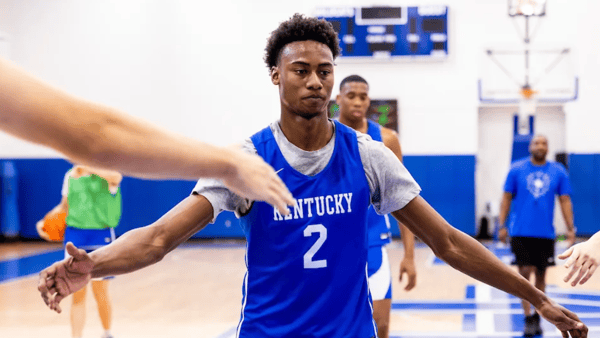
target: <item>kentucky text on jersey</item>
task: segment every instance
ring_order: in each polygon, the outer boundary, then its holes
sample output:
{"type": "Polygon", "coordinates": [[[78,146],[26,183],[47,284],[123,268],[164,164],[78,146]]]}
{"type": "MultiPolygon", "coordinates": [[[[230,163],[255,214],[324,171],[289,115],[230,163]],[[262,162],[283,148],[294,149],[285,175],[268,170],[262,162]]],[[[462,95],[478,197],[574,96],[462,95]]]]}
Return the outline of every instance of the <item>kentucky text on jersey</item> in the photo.
{"type": "Polygon", "coordinates": [[[305,218],[305,209],[307,218],[313,217],[313,213],[319,216],[323,216],[326,212],[329,215],[348,213],[352,212],[351,206],[352,192],[346,193],[312,197],[301,199],[296,199],[293,212],[286,216],[282,216],[280,212],[274,207],[274,220],[278,221],[296,219],[301,219],[305,218]]]}

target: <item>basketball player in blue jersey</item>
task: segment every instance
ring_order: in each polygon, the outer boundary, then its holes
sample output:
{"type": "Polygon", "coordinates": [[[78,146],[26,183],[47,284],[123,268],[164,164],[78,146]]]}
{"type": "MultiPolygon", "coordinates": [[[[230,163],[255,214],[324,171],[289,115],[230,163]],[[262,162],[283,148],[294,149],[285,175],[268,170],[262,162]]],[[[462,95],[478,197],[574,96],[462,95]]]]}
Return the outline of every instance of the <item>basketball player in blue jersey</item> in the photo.
{"type": "Polygon", "coordinates": [[[563,332],[563,337],[587,337],[587,328],[576,315],[555,303],[475,240],[449,225],[419,194],[420,188],[398,159],[383,143],[375,141],[327,117],[327,104],[334,85],[334,60],[339,54],[338,38],[331,25],[325,21],[296,14],[277,28],[269,37],[265,57],[272,83],[279,89],[281,110],[280,119],[246,140],[244,148],[263,157],[277,171],[297,200],[287,216],[267,204],[238,197],[217,180],[200,180],[190,195],[153,224],[127,232],[112,244],[88,254],[69,243],[67,249],[73,258],[58,262],[40,272],[38,288],[44,301],[53,310],[60,312],[60,301],[86,284],[90,278],[127,273],[160,261],[165,255],[209,223],[222,210],[234,210],[241,218],[247,241],[246,265],[247,272],[244,278],[242,307],[237,337],[350,337],[365,338],[377,336],[367,281],[367,210],[371,203],[379,214],[391,213],[432,248],[437,255],[455,268],[479,280],[529,301],[551,322],[563,332]]]}
{"type": "MultiPolygon", "coordinates": [[[[388,215],[378,215],[371,205],[368,211],[368,267],[369,287],[373,303],[373,316],[377,325],[379,338],[388,338],[389,332],[392,292],[392,280],[386,245],[391,242],[390,223],[388,215]]],[[[339,107],[339,121],[345,125],[370,136],[373,140],[383,142],[402,162],[402,153],[397,133],[391,129],[383,127],[367,118],[367,112],[370,105],[369,86],[365,79],[357,75],[352,75],[343,79],[340,84],[340,93],[336,96],[336,101],[339,107]]],[[[414,235],[402,224],[398,222],[405,250],[404,257],[400,265],[400,281],[403,274],[407,274],[408,280],[405,290],[410,290],[416,285],[416,273],[414,261],[414,235]]]]}

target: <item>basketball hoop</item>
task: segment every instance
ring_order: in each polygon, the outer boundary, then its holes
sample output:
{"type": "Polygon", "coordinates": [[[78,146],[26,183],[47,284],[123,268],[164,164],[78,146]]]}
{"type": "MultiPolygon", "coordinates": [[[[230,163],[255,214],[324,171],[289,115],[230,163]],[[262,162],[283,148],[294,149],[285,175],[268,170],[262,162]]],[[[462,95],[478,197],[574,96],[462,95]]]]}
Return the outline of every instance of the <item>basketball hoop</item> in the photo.
{"type": "Polygon", "coordinates": [[[521,88],[520,92],[521,96],[525,99],[527,100],[532,99],[533,96],[539,92],[534,90],[529,85],[525,85],[521,88]]]}

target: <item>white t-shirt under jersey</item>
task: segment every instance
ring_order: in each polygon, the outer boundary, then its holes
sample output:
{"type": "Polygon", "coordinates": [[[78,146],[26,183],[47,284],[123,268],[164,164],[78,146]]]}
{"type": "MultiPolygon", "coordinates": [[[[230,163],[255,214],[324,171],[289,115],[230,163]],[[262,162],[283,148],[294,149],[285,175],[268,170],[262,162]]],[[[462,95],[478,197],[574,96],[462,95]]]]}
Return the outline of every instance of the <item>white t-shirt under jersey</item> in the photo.
{"type": "MultiPolygon", "coordinates": [[[[395,154],[381,142],[373,141],[369,135],[356,132],[361,159],[370,189],[371,201],[377,213],[383,215],[401,209],[419,194],[421,190],[419,186],[395,154]]],[[[270,126],[276,141],[286,161],[296,170],[304,175],[311,176],[318,174],[329,162],[333,153],[335,144],[335,131],[332,138],[325,147],[315,151],[305,151],[290,143],[282,132],[278,121],[274,121],[270,126]]],[[[204,196],[212,205],[215,218],[224,210],[240,213],[246,212],[251,202],[229,191],[220,180],[212,179],[200,179],[192,192],[204,196]]],[[[249,137],[243,144],[243,150],[249,153],[258,153],[249,137]]]]}

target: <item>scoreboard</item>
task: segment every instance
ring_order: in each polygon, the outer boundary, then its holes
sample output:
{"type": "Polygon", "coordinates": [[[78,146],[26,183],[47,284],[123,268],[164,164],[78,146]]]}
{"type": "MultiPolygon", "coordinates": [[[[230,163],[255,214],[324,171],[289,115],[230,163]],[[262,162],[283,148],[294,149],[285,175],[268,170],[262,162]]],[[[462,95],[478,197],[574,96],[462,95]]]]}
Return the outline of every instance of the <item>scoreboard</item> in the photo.
{"type": "Polygon", "coordinates": [[[349,61],[390,60],[411,58],[444,59],[448,56],[448,6],[429,6],[401,7],[390,7],[386,6],[370,7],[339,7],[317,8],[314,15],[331,23],[338,34],[342,51],[339,60],[349,61]]]}

